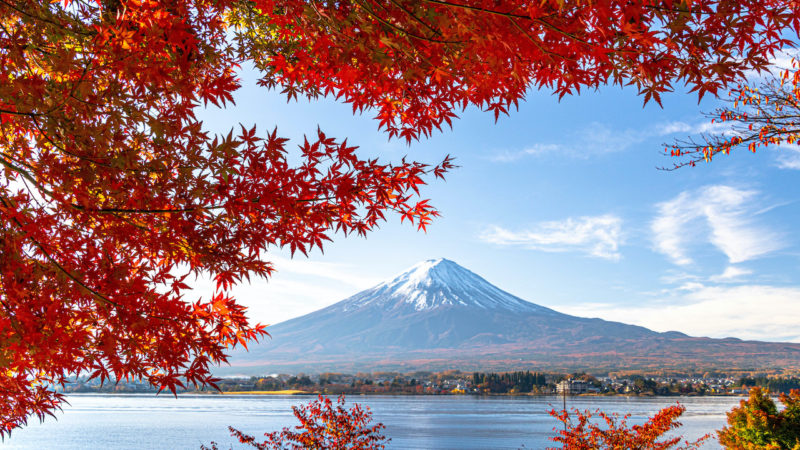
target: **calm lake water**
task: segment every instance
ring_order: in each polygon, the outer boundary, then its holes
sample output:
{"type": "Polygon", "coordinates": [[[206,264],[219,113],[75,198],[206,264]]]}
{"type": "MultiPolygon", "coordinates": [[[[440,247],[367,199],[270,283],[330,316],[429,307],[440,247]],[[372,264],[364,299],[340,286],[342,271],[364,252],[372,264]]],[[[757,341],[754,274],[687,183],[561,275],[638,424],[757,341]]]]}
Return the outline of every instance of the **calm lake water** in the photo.
{"type": "MultiPolygon", "coordinates": [[[[291,406],[306,403],[315,398],[307,396],[201,396],[183,395],[179,397],[144,395],[71,395],[63,413],[57,414],[58,420],[50,418],[43,423],[33,422],[27,427],[16,431],[0,447],[6,449],[195,449],[214,440],[224,448],[240,448],[229,435],[227,426],[232,425],[247,433],[260,436],[265,432],[297,424],[291,413],[291,406]]],[[[346,403],[358,402],[371,408],[374,420],[386,424],[385,434],[393,440],[386,447],[400,449],[444,449],[545,448],[552,445],[549,439],[558,423],[547,414],[552,405],[560,408],[561,398],[552,397],[397,396],[349,396],[346,403]]],[[[569,397],[567,406],[633,414],[630,423],[638,423],[661,408],[679,401],[688,408],[680,420],[684,425],[679,431],[687,437],[694,438],[722,427],[725,422],[725,413],[738,403],[738,397],[681,397],[659,398],[593,397],[569,397]]],[[[718,448],[713,440],[706,448],[718,448]]]]}

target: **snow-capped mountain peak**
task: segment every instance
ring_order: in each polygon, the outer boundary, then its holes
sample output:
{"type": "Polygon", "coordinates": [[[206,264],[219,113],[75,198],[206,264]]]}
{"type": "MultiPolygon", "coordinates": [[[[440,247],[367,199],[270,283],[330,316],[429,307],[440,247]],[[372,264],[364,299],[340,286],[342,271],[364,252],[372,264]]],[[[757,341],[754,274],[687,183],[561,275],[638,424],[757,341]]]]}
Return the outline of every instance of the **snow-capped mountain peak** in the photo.
{"type": "Polygon", "coordinates": [[[572,368],[647,369],[655,364],[677,370],[709,364],[722,367],[786,367],[800,360],[800,344],[751,342],[728,339],[692,338],[677,332],[659,333],[637,326],[567,315],[522,300],[497,288],[479,276],[451,261],[440,259],[421,262],[388,281],[325,308],[269,327],[271,339],[249,347],[250,351],[236,350],[232,360],[235,372],[256,375],[271,372],[303,371],[322,372],[335,371],[348,372],[384,370],[485,370],[490,367],[500,370],[542,369],[563,370],[572,368]]]}
{"type": "Polygon", "coordinates": [[[458,284],[463,277],[463,271],[475,275],[452,261],[442,258],[438,258],[420,262],[393,278],[391,281],[382,283],[384,285],[392,286],[395,291],[402,292],[406,292],[410,293],[423,286],[431,286],[435,284],[450,285],[458,284]]]}
{"type": "Polygon", "coordinates": [[[469,270],[448,259],[440,258],[420,262],[388,281],[348,299],[345,308],[349,310],[369,305],[380,305],[385,308],[412,308],[419,311],[442,307],[468,307],[486,309],[497,309],[519,311],[555,312],[549,309],[527,302],[501,290],[469,270]]]}

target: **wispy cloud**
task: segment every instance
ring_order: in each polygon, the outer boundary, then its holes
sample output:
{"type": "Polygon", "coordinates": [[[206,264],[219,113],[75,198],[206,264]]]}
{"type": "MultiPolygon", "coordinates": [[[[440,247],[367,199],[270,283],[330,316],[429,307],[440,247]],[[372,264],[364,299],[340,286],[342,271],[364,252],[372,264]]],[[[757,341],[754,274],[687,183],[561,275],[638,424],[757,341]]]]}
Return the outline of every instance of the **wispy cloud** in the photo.
{"type": "Polygon", "coordinates": [[[765,226],[757,223],[754,216],[758,213],[754,200],[759,192],[752,190],[743,190],[723,185],[705,186],[695,191],[684,191],[673,199],[656,205],[658,213],[651,225],[655,249],[669,257],[676,265],[689,265],[693,261],[688,254],[690,245],[698,240],[703,240],[709,242],[725,254],[732,264],[750,260],[782,248],[784,244],[780,236],[765,226]]]}
{"type": "Polygon", "coordinates": [[[665,136],[675,134],[687,135],[708,134],[726,135],[733,134],[729,124],[717,121],[713,123],[708,119],[704,119],[693,124],[680,121],[674,121],[661,123],[654,126],[651,129],[652,134],[658,136],[665,136]]]}
{"type": "Polygon", "coordinates": [[[381,281],[379,278],[363,275],[363,271],[359,271],[356,267],[339,263],[314,261],[302,258],[292,259],[280,257],[273,257],[272,261],[278,273],[283,273],[307,276],[308,275],[337,281],[354,287],[364,289],[377,284],[381,281]]]}
{"type": "Polygon", "coordinates": [[[696,281],[701,278],[698,274],[694,273],[690,273],[683,271],[677,271],[673,269],[667,269],[659,278],[660,282],[665,284],[672,285],[689,281],[696,281]]]}
{"type": "Polygon", "coordinates": [[[696,273],[682,272],[667,270],[665,275],[659,277],[660,282],[670,287],[658,291],[659,295],[676,290],[675,286],[679,286],[679,289],[692,289],[700,283],[706,282],[713,283],[740,283],[750,275],[754,274],[753,270],[734,265],[730,265],[721,273],[709,276],[702,276],[696,273]]]}
{"type": "Polygon", "coordinates": [[[519,150],[504,150],[496,152],[488,158],[493,162],[504,163],[514,162],[525,158],[557,154],[564,157],[577,158],[586,158],[599,155],[620,152],[653,138],[663,137],[674,134],[686,135],[710,133],[725,135],[730,133],[728,124],[722,123],[712,123],[705,118],[697,123],[691,124],[680,121],[657,123],[647,127],[636,129],[616,129],[602,123],[594,122],[582,129],[575,132],[572,138],[558,143],[536,143],[519,150]]]}
{"type": "Polygon", "coordinates": [[[754,272],[752,270],[739,267],[735,266],[729,266],[720,274],[709,277],[709,281],[714,282],[729,282],[741,279],[741,278],[751,274],[754,272]]]}
{"type": "Polygon", "coordinates": [[[500,151],[489,157],[490,161],[504,163],[513,162],[528,157],[557,154],[564,157],[577,158],[586,158],[597,155],[624,151],[634,145],[642,142],[651,136],[651,132],[632,129],[619,130],[595,121],[584,128],[573,133],[571,138],[559,143],[537,143],[520,150],[508,150],[500,151]]]}
{"type": "Polygon", "coordinates": [[[684,205],[690,201],[690,197],[689,193],[684,192],[675,199],[658,205],[659,214],[652,224],[651,228],[654,234],[654,238],[656,249],[660,252],[668,256],[675,264],[684,265],[691,263],[691,259],[686,254],[684,250],[684,246],[686,239],[684,235],[686,226],[697,217],[696,211],[688,210],[684,205]]]}
{"type": "Polygon", "coordinates": [[[800,342],[800,332],[795,325],[800,322],[800,287],[777,287],[765,285],[727,286],[707,286],[697,283],[693,283],[682,292],[684,296],[680,299],[664,299],[647,305],[627,306],[604,303],[587,303],[555,308],[564,312],[586,317],[595,317],[639,325],[658,331],[679,331],[695,336],[726,337],[770,341],[800,342]]]}
{"type": "Polygon", "coordinates": [[[519,231],[512,231],[499,226],[490,226],[480,235],[480,239],[486,242],[499,245],[516,246],[536,250],[555,252],[578,251],[593,256],[613,260],[620,260],[619,247],[622,241],[622,220],[616,216],[609,214],[600,216],[569,218],[565,220],[542,222],[528,229],[519,231]]]}
{"type": "Polygon", "coordinates": [[[800,170],[800,145],[781,145],[776,148],[778,153],[777,162],[777,167],[782,169],[795,170],[800,170]]]}
{"type": "Polygon", "coordinates": [[[535,144],[520,151],[503,151],[494,155],[490,156],[490,160],[494,162],[513,162],[528,156],[539,155],[549,153],[563,152],[565,150],[564,146],[557,144],[535,144]]]}

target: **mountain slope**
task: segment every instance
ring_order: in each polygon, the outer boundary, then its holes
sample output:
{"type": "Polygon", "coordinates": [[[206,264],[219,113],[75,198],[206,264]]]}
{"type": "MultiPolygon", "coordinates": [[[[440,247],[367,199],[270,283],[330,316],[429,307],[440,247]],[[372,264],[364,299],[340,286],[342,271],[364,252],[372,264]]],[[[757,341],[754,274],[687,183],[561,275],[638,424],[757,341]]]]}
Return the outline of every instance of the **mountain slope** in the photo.
{"type": "Polygon", "coordinates": [[[800,344],[745,342],[734,339],[693,338],[677,332],[659,333],[638,326],[568,315],[525,301],[498,288],[472,272],[449,260],[440,259],[421,262],[394,278],[321,310],[269,327],[273,339],[251,346],[249,353],[235,352],[231,359],[232,367],[220,369],[221,374],[256,374],[278,371],[309,371],[401,369],[431,369],[498,370],[529,367],[539,369],[606,369],[672,367],[716,367],[720,368],[785,367],[800,361],[800,344]]]}

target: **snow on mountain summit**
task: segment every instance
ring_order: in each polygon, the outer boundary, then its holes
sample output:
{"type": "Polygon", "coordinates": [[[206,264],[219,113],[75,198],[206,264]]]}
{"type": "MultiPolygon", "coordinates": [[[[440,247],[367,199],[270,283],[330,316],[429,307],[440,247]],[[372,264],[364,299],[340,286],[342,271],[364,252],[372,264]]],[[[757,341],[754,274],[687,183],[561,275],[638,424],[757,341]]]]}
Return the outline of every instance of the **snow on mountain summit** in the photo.
{"type": "Polygon", "coordinates": [[[345,309],[349,310],[370,305],[380,305],[386,308],[405,308],[411,306],[416,312],[446,306],[457,306],[487,309],[499,309],[517,311],[536,311],[542,313],[555,312],[551,310],[520,299],[496,287],[471,271],[448,259],[440,258],[420,262],[395,277],[390,281],[384,282],[345,301],[345,309]]]}

